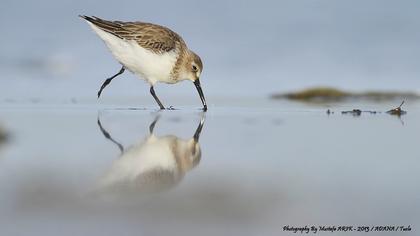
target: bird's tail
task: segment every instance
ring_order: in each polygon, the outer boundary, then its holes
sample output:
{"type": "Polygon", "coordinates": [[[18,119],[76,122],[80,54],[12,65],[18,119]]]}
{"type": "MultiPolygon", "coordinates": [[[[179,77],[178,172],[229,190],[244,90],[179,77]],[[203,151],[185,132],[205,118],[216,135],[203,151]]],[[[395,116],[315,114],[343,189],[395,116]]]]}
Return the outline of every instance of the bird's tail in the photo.
{"type": "Polygon", "coordinates": [[[114,31],[119,29],[120,27],[120,25],[115,22],[111,21],[104,20],[98,17],[94,16],[79,15],[79,17],[80,17],[85,20],[96,26],[105,31],[109,33],[114,34],[114,31]]]}

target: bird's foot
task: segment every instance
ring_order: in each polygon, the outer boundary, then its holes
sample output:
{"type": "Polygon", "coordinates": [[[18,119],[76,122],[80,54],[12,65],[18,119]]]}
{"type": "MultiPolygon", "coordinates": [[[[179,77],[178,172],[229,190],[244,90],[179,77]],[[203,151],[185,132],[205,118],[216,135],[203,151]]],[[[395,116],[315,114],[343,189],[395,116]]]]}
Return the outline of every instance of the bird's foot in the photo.
{"type": "Polygon", "coordinates": [[[174,110],[176,109],[172,106],[171,106],[167,108],[165,109],[167,110],[174,110]]]}

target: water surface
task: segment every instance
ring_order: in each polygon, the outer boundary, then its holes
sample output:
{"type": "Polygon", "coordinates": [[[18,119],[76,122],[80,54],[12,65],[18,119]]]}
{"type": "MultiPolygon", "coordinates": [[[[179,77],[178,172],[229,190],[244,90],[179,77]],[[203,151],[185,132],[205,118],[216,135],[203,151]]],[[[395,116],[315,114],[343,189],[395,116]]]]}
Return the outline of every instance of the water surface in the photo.
{"type": "Polygon", "coordinates": [[[343,115],[339,111],[355,108],[384,111],[399,103],[366,104],[361,107],[356,104],[309,105],[285,102],[264,101],[257,106],[241,104],[229,107],[212,107],[206,114],[192,107],[183,107],[179,110],[158,112],[150,108],[99,106],[77,104],[60,106],[42,105],[2,106],[0,121],[9,138],[0,147],[0,217],[2,235],[88,235],[140,235],[161,235],[167,233],[211,235],[219,234],[264,235],[290,234],[282,231],[284,225],[409,225],[416,230],[420,217],[420,195],[418,190],[419,166],[418,136],[420,132],[420,104],[410,103],[403,107],[409,112],[400,118],[385,114],[363,114],[359,117],[343,115]],[[327,107],[336,113],[326,115],[327,107]]]}

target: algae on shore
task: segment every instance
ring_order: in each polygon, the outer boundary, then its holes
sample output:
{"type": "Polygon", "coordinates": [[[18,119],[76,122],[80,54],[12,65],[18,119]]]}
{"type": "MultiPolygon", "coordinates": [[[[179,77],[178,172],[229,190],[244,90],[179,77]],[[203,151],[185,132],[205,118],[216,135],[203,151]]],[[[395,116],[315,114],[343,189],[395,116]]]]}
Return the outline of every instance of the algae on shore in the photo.
{"type": "Polygon", "coordinates": [[[404,100],[399,106],[388,111],[387,112],[388,114],[393,115],[399,116],[403,115],[407,113],[406,111],[402,110],[402,107],[405,102],[404,100]]]}
{"type": "Polygon", "coordinates": [[[420,95],[416,93],[412,92],[383,91],[368,91],[359,93],[346,91],[334,88],[328,87],[315,87],[306,89],[299,91],[287,93],[279,94],[275,94],[270,97],[273,99],[285,99],[302,101],[315,102],[321,102],[340,101],[354,99],[362,99],[378,101],[391,100],[399,99],[403,100],[416,99],[420,99],[420,95]]]}

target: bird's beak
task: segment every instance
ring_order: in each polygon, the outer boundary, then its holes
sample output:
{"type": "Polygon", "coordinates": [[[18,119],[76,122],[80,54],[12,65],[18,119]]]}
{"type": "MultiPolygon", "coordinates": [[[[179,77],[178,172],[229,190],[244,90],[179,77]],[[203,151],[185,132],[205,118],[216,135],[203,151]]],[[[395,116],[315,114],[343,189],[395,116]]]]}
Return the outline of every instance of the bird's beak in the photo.
{"type": "Polygon", "coordinates": [[[194,82],[195,87],[196,87],[198,92],[203,105],[203,110],[206,111],[207,111],[207,107],[205,98],[201,87],[199,79],[196,79],[194,82]]]}

